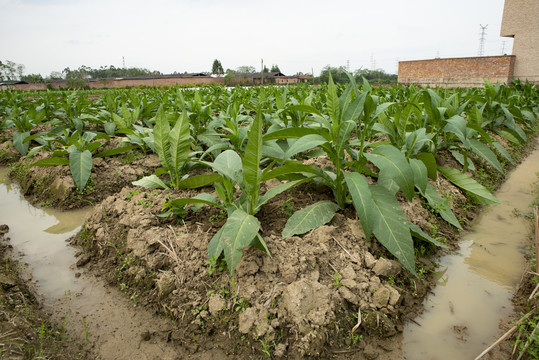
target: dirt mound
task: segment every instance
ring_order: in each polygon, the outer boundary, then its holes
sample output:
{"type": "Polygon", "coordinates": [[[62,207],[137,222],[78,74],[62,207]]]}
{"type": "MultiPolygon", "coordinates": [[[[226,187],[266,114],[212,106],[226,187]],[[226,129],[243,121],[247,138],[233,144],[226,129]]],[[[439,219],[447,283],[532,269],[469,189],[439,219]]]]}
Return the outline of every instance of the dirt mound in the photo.
{"type": "Polygon", "coordinates": [[[10,174],[21,186],[23,192],[32,203],[66,209],[78,208],[99,203],[108,196],[118,192],[125,186],[145,175],[152,174],[160,164],[157,155],[147,155],[143,157],[138,153],[128,153],[112,158],[94,158],[91,177],[83,191],[77,190],[68,166],[39,167],[30,165],[36,161],[48,157],[50,153],[43,152],[30,159],[23,157],[17,162],[10,164],[10,174]]]}
{"type": "MultiPolygon", "coordinates": [[[[406,314],[417,311],[427,287],[402,272],[399,262],[386,259],[388,253],[375,241],[366,239],[359,222],[351,210],[337,215],[330,223],[301,236],[282,239],[280,235],[285,221],[273,221],[269,215],[282,219],[288,203],[311,202],[328,196],[327,190],[301,187],[276,198],[259,214],[263,224],[263,236],[272,256],[268,256],[254,248],[246,249],[232,279],[220,259],[215,264],[208,261],[207,244],[224,221],[220,213],[205,207],[198,213],[190,213],[182,220],[158,217],[163,203],[172,198],[193,196],[194,191],[163,191],[126,187],[120,193],[110,196],[95,208],[76,241],[87,250],[91,257],[83,257],[81,264],[89,262],[89,267],[103,275],[109,282],[138,292],[140,302],[172,317],[180,323],[174,337],[181,344],[190,344],[194,336],[202,342],[214,343],[216,334],[226,333],[234,339],[233,344],[222,345],[228,354],[249,353],[265,353],[280,357],[325,357],[333,355],[332,351],[353,346],[362,351],[372,338],[390,338],[401,330],[406,314]],[[352,331],[359,322],[359,329],[352,331]]],[[[419,200],[407,204],[407,211],[414,215],[409,217],[420,224],[425,215],[419,200]]]]}

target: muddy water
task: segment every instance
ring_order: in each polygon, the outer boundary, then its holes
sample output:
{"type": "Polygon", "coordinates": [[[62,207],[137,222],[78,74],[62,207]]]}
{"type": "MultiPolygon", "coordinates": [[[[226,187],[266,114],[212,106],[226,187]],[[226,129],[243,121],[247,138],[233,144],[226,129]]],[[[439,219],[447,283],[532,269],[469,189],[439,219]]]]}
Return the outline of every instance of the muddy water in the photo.
{"type": "MultiPolygon", "coordinates": [[[[168,336],[173,326],[165,320],[159,319],[140,308],[136,308],[118,289],[107,287],[89,276],[76,274],[74,250],[64,241],[79,229],[88,210],[61,212],[49,209],[38,209],[29,204],[20,193],[19,186],[9,183],[6,169],[0,168],[0,223],[9,225],[10,242],[13,247],[13,256],[27,264],[33,281],[36,285],[39,297],[52,318],[66,329],[67,334],[92,348],[99,359],[171,359],[182,358],[185,353],[181,348],[174,347],[166,341],[168,336]]],[[[210,354],[200,354],[195,358],[211,358],[210,354]]]]}
{"type": "Polygon", "coordinates": [[[405,359],[473,359],[500,336],[501,332],[498,327],[500,320],[511,314],[513,310],[511,299],[525,268],[525,262],[523,255],[531,229],[528,222],[514,214],[515,210],[529,212],[529,204],[533,201],[532,184],[537,181],[537,172],[539,172],[539,149],[534,152],[509,175],[508,179],[496,194],[501,204],[486,208],[477,219],[471,231],[463,237],[458,253],[442,257],[438,271],[442,275],[433,293],[424,301],[425,312],[415,319],[419,325],[410,322],[405,325],[403,347],[405,359]]]}

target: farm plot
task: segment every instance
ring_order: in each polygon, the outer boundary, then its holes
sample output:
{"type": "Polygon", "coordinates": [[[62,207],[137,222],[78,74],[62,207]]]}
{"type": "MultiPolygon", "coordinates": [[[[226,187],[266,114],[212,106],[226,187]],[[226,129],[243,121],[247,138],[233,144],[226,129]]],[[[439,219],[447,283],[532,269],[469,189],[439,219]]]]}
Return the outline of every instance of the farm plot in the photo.
{"type": "MultiPolygon", "coordinates": [[[[410,87],[372,88],[366,81],[357,85],[352,78],[347,86],[330,85],[319,87],[228,89],[218,87],[196,90],[114,90],[95,100],[76,93],[25,99],[24,94],[5,92],[0,99],[1,125],[3,132],[2,159],[13,162],[12,171],[27,192],[44,204],[69,208],[91,203],[95,209],[74,242],[83,247],[89,266],[130,295],[137,294],[137,302],[174,319],[179,325],[170,337],[195,351],[201,346],[221,346],[231,356],[352,356],[358,352],[377,353],[376,344],[401,332],[404,319],[420,310],[422,300],[431,285],[429,273],[435,265],[426,257],[440,249],[453,248],[459,230],[468,225],[474,213],[471,204],[492,204],[497,202],[491,191],[514,161],[515,154],[535,131],[539,93],[532,85],[518,83],[511,87],[486,83],[484,88],[453,91],[410,87]]],[[[396,345],[384,345],[381,355],[396,345]]]]}

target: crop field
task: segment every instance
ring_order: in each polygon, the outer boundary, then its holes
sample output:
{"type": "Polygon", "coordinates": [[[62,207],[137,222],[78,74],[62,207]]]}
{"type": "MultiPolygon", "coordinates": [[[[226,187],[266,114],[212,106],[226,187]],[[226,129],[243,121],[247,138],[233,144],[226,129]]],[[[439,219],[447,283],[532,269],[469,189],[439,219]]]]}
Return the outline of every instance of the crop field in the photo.
{"type": "Polygon", "coordinates": [[[413,86],[373,87],[366,81],[357,84],[351,75],[348,85],[329,84],[320,86],[229,88],[213,86],[198,89],[160,88],[111,90],[94,95],[79,91],[25,93],[8,91],[0,92],[0,163],[10,166],[10,173],[35,204],[70,209],[92,205],[92,209],[78,236],[70,240],[82,249],[86,270],[98,273],[138,304],[172,319],[181,328],[172,337],[192,354],[218,343],[227,356],[351,358],[402,332],[403,321],[418,310],[433,281],[435,264],[426,257],[454,249],[460,230],[469,228],[476,206],[498,203],[491,191],[503,180],[507,170],[518,162],[523,146],[535,137],[539,112],[539,92],[534,85],[518,82],[510,86],[486,83],[482,89],[424,89],[413,86]]]}

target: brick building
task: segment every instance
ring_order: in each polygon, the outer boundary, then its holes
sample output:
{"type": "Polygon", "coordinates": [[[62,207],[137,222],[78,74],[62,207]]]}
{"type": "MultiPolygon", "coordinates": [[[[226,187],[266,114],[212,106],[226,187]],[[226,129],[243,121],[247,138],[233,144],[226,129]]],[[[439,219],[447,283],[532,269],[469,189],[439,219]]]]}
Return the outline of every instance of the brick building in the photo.
{"type": "Polygon", "coordinates": [[[512,79],[516,78],[529,81],[539,85],[539,0],[505,0],[501,30],[501,36],[514,38],[512,55],[476,57],[436,59],[408,61],[399,61],[398,82],[404,84],[414,83],[421,86],[466,87],[479,87],[483,85],[483,78],[491,82],[510,83],[512,79]]]}
{"type": "Polygon", "coordinates": [[[398,83],[409,85],[413,83],[420,86],[464,87],[480,87],[484,85],[484,78],[493,83],[509,83],[513,75],[515,56],[511,55],[504,56],[467,57],[461,58],[441,58],[425,60],[403,61],[399,62],[398,75],[398,83]]]}
{"type": "Polygon", "coordinates": [[[500,36],[509,37],[514,37],[512,54],[516,56],[514,72],[514,77],[539,84],[539,0],[505,0],[500,36]]]}

